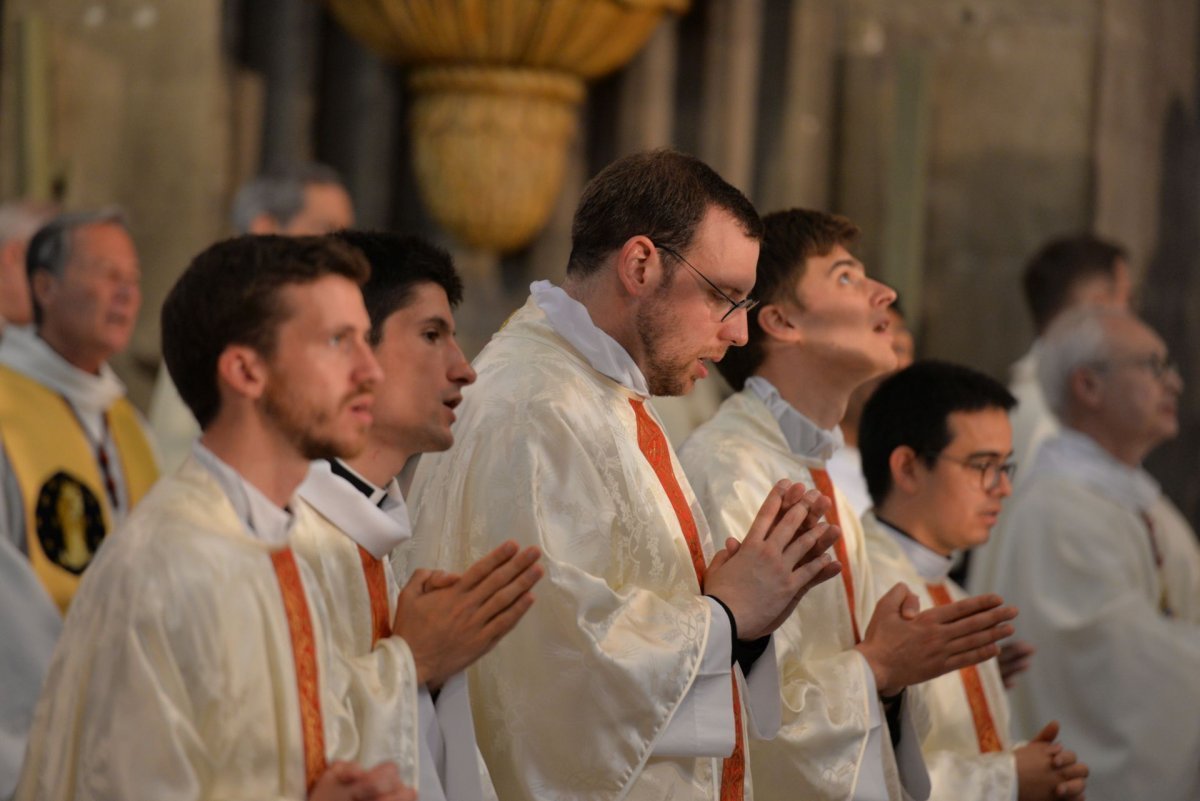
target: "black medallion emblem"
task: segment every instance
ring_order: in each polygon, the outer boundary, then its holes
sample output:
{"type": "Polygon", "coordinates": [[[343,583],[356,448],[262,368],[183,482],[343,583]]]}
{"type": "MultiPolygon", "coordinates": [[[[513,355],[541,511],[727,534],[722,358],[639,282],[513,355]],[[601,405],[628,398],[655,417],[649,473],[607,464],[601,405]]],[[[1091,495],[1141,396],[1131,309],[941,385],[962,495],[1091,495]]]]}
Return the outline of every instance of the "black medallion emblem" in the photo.
{"type": "Polygon", "coordinates": [[[88,487],[68,473],[60,471],[47,480],[39,492],[36,507],[36,528],[39,541],[48,559],[71,573],[79,575],[85,570],[105,536],[106,530],[100,502],[88,487]]]}

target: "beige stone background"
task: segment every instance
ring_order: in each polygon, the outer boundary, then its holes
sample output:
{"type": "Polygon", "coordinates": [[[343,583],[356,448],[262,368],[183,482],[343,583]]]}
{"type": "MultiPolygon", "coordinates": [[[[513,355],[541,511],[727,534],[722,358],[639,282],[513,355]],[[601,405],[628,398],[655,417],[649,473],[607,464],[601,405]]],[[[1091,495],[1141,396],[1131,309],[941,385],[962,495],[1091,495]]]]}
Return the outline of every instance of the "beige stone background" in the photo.
{"type": "Polygon", "coordinates": [[[697,153],[750,195],[763,211],[805,204],[847,213],[865,229],[860,255],[875,272],[898,287],[917,330],[920,354],[967,362],[1001,378],[1032,336],[1018,290],[1024,258],[1047,236],[1087,229],[1127,244],[1141,285],[1141,309],[1164,334],[1185,370],[1184,437],[1153,456],[1153,468],[1195,523],[1200,519],[1200,313],[1200,84],[1200,6],[1193,0],[693,0],[689,13],[664,22],[630,65],[590,85],[557,207],[542,234],[520,252],[501,254],[460,247],[432,222],[414,189],[405,71],[364,50],[313,0],[0,0],[0,196],[54,195],[74,209],[116,202],[128,209],[145,268],[145,306],[133,346],[117,366],[143,403],[158,361],[158,306],[192,254],[227,231],[226,210],[236,185],[264,165],[314,158],[338,167],[346,179],[365,225],[423,232],[451,247],[469,282],[460,322],[468,349],[475,351],[524,297],[530,279],[559,277],[569,248],[570,216],[583,183],[612,157],[667,143],[697,153]]]}

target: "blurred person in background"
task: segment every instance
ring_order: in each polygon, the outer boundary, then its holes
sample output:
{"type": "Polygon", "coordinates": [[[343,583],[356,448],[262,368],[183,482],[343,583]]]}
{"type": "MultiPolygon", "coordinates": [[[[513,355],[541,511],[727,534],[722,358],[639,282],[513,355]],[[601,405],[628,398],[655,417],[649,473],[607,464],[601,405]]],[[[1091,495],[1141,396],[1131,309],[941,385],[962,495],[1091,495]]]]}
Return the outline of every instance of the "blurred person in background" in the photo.
{"type": "Polygon", "coordinates": [[[29,240],[35,232],[59,212],[55,205],[44,201],[18,200],[0,205],[0,337],[6,325],[26,325],[32,322],[33,316],[26,266],[26,253],[29,240]]]}
{"type": "Polygon", "coordinates": [[[140,416],[126,399],[124,386],[107,362],[128,345],[140,303],[138,254],[120,212],[107,212],[60,215],[38,231],[28,246],[27,260],[34,326],[11,326],[0,341],[0,576],[0,640],[5,643],[0,669],[0,798],[12,794],[32,712],[66,609],[86,568],[109,532],[143,496],[158,476],[155,458],[140,416]]]}
{"type": "Polygon", "coordinates": [[[1060,719],[1092,773],[1089,796],[1100,801],[1137,798],[1183,801],[1200,797],[1200,629],[1200,551],[1193,531],[1141,465],[1149,452],[1178,434],[1177,406],[1183,383],[1160,336],[1133,314],[1112,308],[1082,307],[1064,314],[1043,336],[1039,356],[1039,380],[1050,408],[1062,423],[1062,431],[1044,442],[1001,521],[992,588],[1021,609],[1017,633],[1039,650],[1036,658],[1017,680],[1011,694],[1015,735],[1030,738],[1045,719],[1060,719]]]}

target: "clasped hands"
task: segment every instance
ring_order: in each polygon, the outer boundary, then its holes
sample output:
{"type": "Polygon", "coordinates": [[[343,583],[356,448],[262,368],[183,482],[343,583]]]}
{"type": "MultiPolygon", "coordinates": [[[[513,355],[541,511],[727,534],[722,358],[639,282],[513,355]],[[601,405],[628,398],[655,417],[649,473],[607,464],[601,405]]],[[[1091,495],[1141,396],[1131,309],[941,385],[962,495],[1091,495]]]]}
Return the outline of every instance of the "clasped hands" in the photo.
{"type": "Polygon", "coordinates": [[[703,584],[704,593],[720,599],[730,610],[736,622],[739,640],[751,641],[770,634],[788,617],[809,590],[839,573],[841,566],[827,551],[841,535],[840,529],[821,520],[830,508],[830,501],[815,490],[806,490],[803,484],[782,480],[774,486],[765,500],[744,539],[729,538],[708,565],[703,584]]]}
{"type": "Polygon", "coordinates": [[[449,678],[467,667],[485,654],[518,623],[534,602],[532,588],[543,576],[543,568],[537,563],[542,553],[534,545],[521,550],[514,541],[508,540],[460,574],[417,569],[398,597],[392,633],[406,642],[412,654],[419,683],[435,692],[449,678]]]}

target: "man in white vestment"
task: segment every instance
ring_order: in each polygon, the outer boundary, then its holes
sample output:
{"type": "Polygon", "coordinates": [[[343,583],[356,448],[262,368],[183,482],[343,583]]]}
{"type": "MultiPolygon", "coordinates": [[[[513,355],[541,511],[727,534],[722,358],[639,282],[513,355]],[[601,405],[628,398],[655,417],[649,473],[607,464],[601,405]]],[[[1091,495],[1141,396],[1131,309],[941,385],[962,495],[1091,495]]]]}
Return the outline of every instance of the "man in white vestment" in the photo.
{"type": "Polygon", "coordinates": [[[975,598],[916,614],[914,597],[901,586],[876,599],[858,515],[828,478],[825,463],[842,442],[838,426],[851,393],[866,380],[894,369],[896,361],[887,309],[896,293],[866,275],[863,265],[846,250],[859,231],[846,217],[795,209],[766,215],[755,290],[762,304],[749,314],[749,344],[728,354],[718,367],[738,392],[684,444],[680,458],[718,539],[739,536],[756,512],[754,498],[770,487],[776,474],[817,487],[834,502],[827,517],[843,531],[837,548],[842,577],[814,590],[776,633],[776,651],[782,682],[783,723],[779,736],[752,751],[752,766],[760,799],[877,799],[924,798],[929,788],[914,722],[921,720],[905,687],[995,655],[994,642],[1012,632],[1006,621],[1016,614],[996,597],[975,598]]]}
{"type": "Polygon", "coordinates": [[[57,207],[47,202],[30,200],[17,200],[0,204],[0,337],[8,325],[26,325],[33,321],[33,312],[26,266],[26,255],[28,243],[33,234],[58,213],[57,207]]]}
{"type": "MultiPolygon", "coordinates": [[[[844,495],[851,508],[862,514],[871,507],[871,501],[862,469],[861,456],[858,445],[858,429],[863,407],[885,376],[880,375],[865,382],[853,391],[848,401],[846,411],[839,425],[843,439],[843,446],[834,451],[827,464],[827,469],[832,482],[844,495]]],[[[896,355],[896,370],[904,369],[914,361],[914,341],[911,331],[907,328],[898,300],[888,306],[889,328],[892,335],[892,348],[896,355]]]]}
{"type": "Polygon", "coordinates": [[[1062,432],[1045,442],[999,525],[1002,535],[996,555],[994,588],[1022,610],[1017,633],[1039,650],[1029,669],[1017,679],[1011,696],[1015,734],[1030,737],[1044,719],[1059,719],[1091,770],[1090,797],[1102,801],[1139,798],[1173,801],[1200,799],[1200,596],[1200,552],[1193,532],[1141,465],[1153,448],[1178,434],[1177,405],[1183,384],[1159,335],[1127,311],[1083,307],[1067,313],[1051,327],[1041,343],[1039,373],[1045,398],[1063,424],[1062,432]]]}
{"type": "Polygon", "coordinates": [[[7,655],[0,663],[0,798],[9,798],[15,786],[33,709],[65,611],[86,568],[109,531],[147,491],[157,476],[155,458],[139,414],[125,398],[125,387],[108,365],[108,359],[128,346],[140,301],[138,255],[119,213],[61,215],[41,229],[27,250],[35,325],[8,327],[0,344],[0,540],[3,544],[5,602],[0,606],[0,637],[7,655]]]}
{"type": "Polygon", "coordinates": [[[345,230],[332,236],[359,250],[371,265],[371,277],[362,289],[371,325],[368,340],[384,372],[365,449],[356,457],[315,462],[299,493],[326,522],[294,538],[295,551],[312,567],[335,622],[334,641],[350,657],[365,657],[389,631],[403,638],[412,651],[420,687],[419,692],[421,751],[418,787],[421,801],[477,801],[495,796],[489,778],[482,773],[464,670],[516,624],[532,602],[529,589],[541,574],[534,547],[519,553],[514,542],[506,542],[448,586],[437,586],[440,579],[421,569],[409,577],[392,575],[389,553],[410,539],[411,529],[405,502],[395,477],[413,454],[447,449],[454,442],[450,427],[464,388],[476,379],[456,341],[451,308],[461,301],[463,286],[447,253],[415,237],[345,230]]]}
{"type": "Polygon", "coordinates": [[[469,674],[479,745],[501,799],[675,799],[685,801],[750,799],[754,788],[745,758],[748,735],[769,736],[778,724],[778,682],[769,634],[812,584],[837,574],[827,550],[837,529],[813,523],[826,507],[817,494],[786,482],[764,489],[761,510],[744,542],[714,551],[705,519],[647,400],[653,395],[684,394],[730,346],[743,342],[761,222],[749,201],[699,160],[673,151],[653,151],[624,158],[606,167],[586,187],[573,223],[573,246],[563,287],[541,282],[474,363],[479,377],[460,407],[453,450],[421,457],[412,488],[415,564],[462,569],[508,536],[540,547],[546,574],[531,612],[469,674]]]}
{"type": "MultiPolygon", "coordinates": [[[[1037,377],[1042,338],[1051,324],[1066,311],[1082,306],[1098,306],[1128,310],[1131,302],[1132,284],[1125,251],[1120,245],[1087,234],[1053,239],[1037,251],[1026,266],[1023,275],[1023,289],[1037,337],[1028,352],[1011,367],[1009,388],[1018,402],[1012,414],[1014,460],[1025,467],[1034,464],[1040,444],[1060,430],[1059,421],[1047,403],[1037,377]]],[[[971,552],[968,570],[968,586],[972,591],[981,592],[994,584],[995,554],[1004,531],[1004,526],[996,528],[988,542],[971,552]]],[[[1030,471],[1022,470],[1016,483],[1018,487],[1030,471]]]]}
{"type": "MultiPolygon", "coordinates": [[[[322,235],[353,226],[355,219],[353,203],[337,172],[328,166],[317,163],[307,163],[257,176],[240,187],[233,201],[230,217],[232,229],[237,234],[272,234],[288,236],[322,235]]],[[[189,454],[192,442],[200,433],[193,417],[180,397],[165,367],[160,368],[150,402],[148,418],[165,469],[170,470],[179,465],[189,454]]]]}
{"type": "MultiPolygon", "coordinates": [[[[860,433],[863,464],[874,500],[874,510],[862,516],[869,558],[878,589],[902,583],[920,598],[922,608],[933,608],[968,596],[949,576],[953,552],[984,543],[999,514],[1003,500],[1011,494],[1015,463],[1011,461],[1011,427],[1008,414],[1016,399],[996,380],[966,367],[933,361],[921,362],[886,379],[863,410],[860,433]]],[[[1055,741],[1058,724],[1046,722],[1030,742],[1015,748],[1009,730],[1009,708],[997,660],[988,660],[927,681],[920,689],[931,720],[921,742],[931,779],[933,801],[1045,801],[1082,796],[1088,769],[1055,741]]]]}
{"type": "Polygon", "coordinates": [[[382,637],[375,656],[391,664],[366,683],[331,643],[333,625],[312,573],[288,545],[320,521],[294,494],[314,459],[353,456],[363,447],[380,369],[365,338],[370,325],[359,288],[369,269],[360,255],[345,246],[315,238],[245,237],[217,244],[198,255],[168,296],[162,314],[165,359],[204,432],[186,463],[156,486],[101,551],[76,596],[36,711],[17,798],[50,801],[73,799],[414,799],[410,786],[417,770],[416,670],[408,647],[397,637],[382,637]]]}

